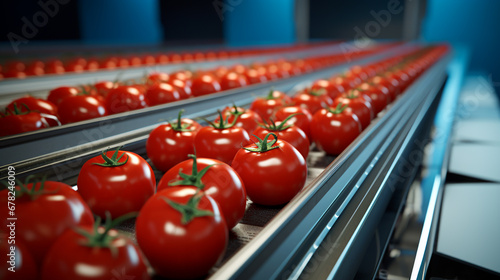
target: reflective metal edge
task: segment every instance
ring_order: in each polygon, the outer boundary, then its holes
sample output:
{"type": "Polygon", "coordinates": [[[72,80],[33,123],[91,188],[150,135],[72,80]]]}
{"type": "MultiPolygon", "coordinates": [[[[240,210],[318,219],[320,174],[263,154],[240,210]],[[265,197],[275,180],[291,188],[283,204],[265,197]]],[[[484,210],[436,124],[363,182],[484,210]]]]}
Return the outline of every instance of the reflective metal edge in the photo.
{"type": "Polygon", "coordinates": [[[217,108],[233,104],[248,104],[257,95],[261,95],[271,87],[285,92],[302,82],[327,77],[345,69],[353,64],[367,63],[400,53],[406,52],[412,45],[406,44],[370,57],[364,58],[323,70],[273,82],[255,85],[242,88],[190,99],[114,115],[95,120],[90,120],[58,127],[50,128],[43,130],[5,138],[0,141],[0,154],[4,155],[0,159],[0,174],[4,174],[9,164],[22,164],[29,161],[29,165],[39,162],[46,164],[50,163],[50,158],[72,157],[85,151],[93,150],[109,143],[120,141],[126,141],[148,133],[159,123],[176,117],[179,110],[185,109],[185,117],[196,117],[213,114],[217,108]]]}
{"type": "MultiPolygon", "coordinates": [[[[301,274],[293,272],[303,269],[303,264],[308,262],[318,246],[314,241],[322,241],[326,233],[333,228],[337,219],[349,203],[358,188],[357,181],[363,179],[365,169],[369,171],[372,160],[377,161],[381,155],[375,148],[382,146],[385,138],[399,122],[399,117],[405,114],[418,94],[406,93],[393,106],[384,116],[374,123],[331,164],[281,211],[249,244],[243,248],[212,276],[213,279],[270,279],[295,277],[301,274]],[[299,249],[303,250],[306,239],[308,243],[306,250],[312,248],[312,252],[302,255],[302,260],[295,263],[288,262],[299,249]],[[325,216],[327,212],[334,215],[325,216]]],[[[425,95],[426,93],[418,88],[426,84],[428,80],[440,76],[444,79],[444,70],[447,62],[444,58],[428,71],[411,87],[411,91],[425,95]]]]}
{"type": "Polygon", "coordinates": [[[468,54],[464,49],[456,49],[453,61],[448,65],[449,80],[443,92],[442,101],[439,106],[434,123],[437,132],[436,136],[433,140],[433,153],[428,162],[428,173],[422,180],[422,187],[431,190],[429,203],[426,209],[424,222],[418,245],[410,279],[412,280],[425,279],[426,274],[435,245],[434,243],[439,217],[443,187],[446,177],[449,159],[452,128],[460,91],[467,68],[468,54]]]}

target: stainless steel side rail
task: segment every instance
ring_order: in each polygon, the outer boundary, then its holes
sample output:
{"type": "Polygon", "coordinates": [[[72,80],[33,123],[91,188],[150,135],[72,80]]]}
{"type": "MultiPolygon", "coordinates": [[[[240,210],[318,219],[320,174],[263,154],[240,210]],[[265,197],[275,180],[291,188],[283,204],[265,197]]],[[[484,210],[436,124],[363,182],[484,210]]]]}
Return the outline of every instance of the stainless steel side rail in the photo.
{"type": "Polygon", "coordinates": [[[460,91],[467,68],[468,55],[467,51],[459,48],[456,52],[453,59],[448,67],[449,79],[443,91],[442,101],[439,106],[434,123],[436,132],[435,137],[432,142],[433,152],[426,163],[427,167],[427,174],[422,180],[422,188],[429,190],[429,199],[423,201],[428,201],[428,205],[423,205],[425,217],[410,280],[425,279],[427,270],[433,253],[435,248],[435,240],[441,205],[442,195],[447,172],[451,145],[450,145],[452,129],[460,91]]]}
{"type": "Polygon", "coordinates": [[[67,125],[6,137],[0,140],[0,175],[4,173],[9,164],[21,164],[25,162],[34,163],[42,161],[46,164],[50,163],[49,157],[61,157],[65,155],[72,156],[98,148],[106,147],[109,143],[126,141],[148,133],[162,121],[174,119],[180,109],[185,109],[185,117],[196,117],[214,114],[217,108],[233,104],[249,104],[258,95],[262,95],[272,87],[278,90],[288,91],[301,82],[328,77],[345,69],[353,64],[370,62],[400,53],[404,53],[412,45],[404,45],[373,56],[319,71],[281,80],[246,87],[219,93],[147,108],[67,125]]]}
{"type": "Polygon", "coordinates": [[[254,239],[239,251],[218,270],[211,278],[216,279],[351,279],[355,274],[367,240],[366,235],[371,235],[383,213],[398,181],[397,163],[405,153],[416,131],[420,121],[437,96],[446,77],[446,67],[449,60],[449,56],[442,59],[420,77],[396,102],[353,143],[295,198],[284,207],[254,239]]]}

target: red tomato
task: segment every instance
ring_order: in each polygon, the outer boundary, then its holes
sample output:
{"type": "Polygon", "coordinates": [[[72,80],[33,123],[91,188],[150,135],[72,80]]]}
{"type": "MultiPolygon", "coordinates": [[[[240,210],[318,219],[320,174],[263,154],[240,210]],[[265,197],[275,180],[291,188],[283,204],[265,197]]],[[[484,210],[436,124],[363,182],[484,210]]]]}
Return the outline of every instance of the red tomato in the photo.
{"type": "MultiPolygon", "coordinates": [[[[258,127],[258,123],[262,123],[262,119],[257,113],[249,109],[245,109],[237,106],[227,107],[222,111],[223,118],[229,123],[232,123],[236,117],[237,119],[235,125],[236,127],[240,127],[246,130],[250,134],[258,127]]],[[[215,121],[219,121],[218,117],[215,121]]]]}
{"type": "Polygon", "coordinates": [[[29,96],[25,96],[17,99],[8,104],[6,108],[13,111],[15,109],[13,104],[17,104],[17,106],[20,110],[20,112],[36,111],[37,112],[56,116],[58,111],[56,105],[50,101],[29,96]],[[29,109],[25,108],[28,107],[29,109]]]}
{"type": "Polygon", "coordinates": [[[288,124],[293,124],[303,130],[306,135],[311,142],[312,140],[310,129],[310,124],[312,120],[312,114],[306,109],[302,107],[298,106],[291,106],[287,107],[283,107],[276,111],[275,116],[277,120],[281,121],[285,120],[289,116],[295,114],[292,118],[287,121],[288,124]]]}
{"type": "Polygon", "coordinates": [[[186,81],[178,79],[174,79],[169,82],[176,88],[176,89],[179,93],[180,97],[180,99],[186,99],[191,97],[192,95],[191,88],[186,81]]]}
{"type": "Polygon", "coordinates": [[[146,142],[146,149],[148,157],[156,168],[161,171],[165,172],[175,165],[188,158],[188,154],[194,154],[194,139],[197,133],[202,127],[200,124],[190,119],[180,119],[183,111],[181,110],[178,116],[177,122],[160,125],[151,132],[146,142]]]}
{"type": "Polygon", "coordinates": [[[389,90],[385,87],[381,85],[372,84],[368,83],[363,83],[357,88],[365,94],[369,96],[374,113],[375,116],[384,109],[389,103],[390,95],[389,90]]]}
{"type": "Polygon", "coordinates": [[[318,147],[329,154],[336,155],[340,154],[362,131],[362,126],[357,116],[351,112],[353,111],[345,110],[348,106],[339,104],[337,108],[323,109],[316,113],[313,117],[311,125],[311,130],[314,141],[318,147]]]}
{"type": "MultiPolygon", "coordinates": [[[[45,255],[51,246],[64,231],[75,226],[93,225],[94,221],[91,211],[82,199],[79,194],[65,183],[41,180],[35,180],[34,183],[28,183],[23,186],[16,186],[15,188],[19,193],[15,194],[15,216],[18,220],[15,224],[15,239],[27,247],[38,266],[41,265],[45,255]]],[[[7,206],[14,196],[13,187],[0,191],[0,199],[2,204],[7,206]]],[[[8,213],[7,209],[4,211],[0,211],[0,216],[4,229],[9,229],[8,213]]]]}
{"type": "Polygon", "coordinates": [[[237,88],[248,85],[248,81],[246,77],[242,74],[230,71],[220,78],[220,82],[221,90],[227,90],[237,88]]]}
{"type": "Polygon", "coordinates": [[[323,80],[321,79],[313,82],[311,89],[317,92],[317,91],[322,89],[326,91],[326,93],[330,98],[334,99],[339,96],[344,92],[344,88],[340,85],[331,82],[327,80],[323,80]]]}
{"type": "Polygon", "coordinates": [[[143,92],[133,86],[119,86],[111,90],[106,97],[106,108],[108,113],[111,114],[119,113],[147,107],[146,99],[143,92]]]}
{"type": "Polygon", "coordinates": [[[221,86],[219,82],[213,75],[209,74],[202,74],[192,80],[192,83],[191,88],[193,96],[200,96],[210,94],[221,91],[221,86]]]}
{"type": "Polygon", "coordinates": [[[152,72],[154,73],[150,73],[146,78],[146,83],[150,84],[165,83],[169,81],[170,77],[168,73],[160,72],[152,72]]]}
{"type": "Polygon", "coordinates": [[[268,120],[271,115],[277,110],[282,107],[287,105],[287,104],[291,103],[291,98],[282,92],[273,90],[272,89],[266,97],[259,97],[254,100],[250,106],[250,109],[257,113],[264,120],[268,120]]]}
{"type": "Polygon", "coordinates": [[[307,168],[306,163],[302,155],[290,144],[285,141],[278,140],[275,134],[269,134],[263,140],[240,149],[234,158],[232,166],[236,172],[240,175],[245,185],[248,197],[255,203],[265,205],[281,205],[286,203],[292,199],[303,187],[305,183],[307,175],[307,168]],[[273,135],[274,140],[268,142],[269,135],[273,135]]]}
{"type": "Polygon", "coordinates": [[[198,188],[206,194],[211,196],[219,205],[226,222],[229,229],[233,228],[243,217],[246,209],[246,192],[242,181],[239,175],[228,165],[218,160],[206,158],[198,158],[191,154],[192,159],[184,161],[176,165],[172,168],[163,176],[158,185],[157,191],[174,186],[193,186],[198,188]],[[185,180],[185,175],[189,176],[185,180]]]}
{"type": "Polygon", "coordinates": [[[345,111],[350,111],[357,116],[362,126],[362,129],[364,129],[369,125],[371,121],[374,117],[373,109],[370,103],[363,97],[359,91],[350,90],[348,94],[344,96],[338,97],[334,102],[333,106],[337,107],[339,104],[348,105],[345,111]]]}
{"type": "Polygon", "coordinates": [[[153,171],[147,162],[141,157],[134,153],[126,151],[120,151],[118,147],[115,151],[108,151],[90,159],[82,166],[77,181],[78,191],[94,213],[99,216],[104,217],[107,211],[111,214],[111,217],[118,217],[134,211],[139,211],[146,201],[150,197],[154,194],[156,185],[155,177],[153,171]]]}
{"type": "Polygon", "coordinates": [[[0,129],[0,137],[22,133],[41,129],[49,127],[49,125],[46,120],[41,114],[36,112],[24,113],[18,113],[12,112],[0,116],[0,127],[3,129],[0,129]]]}
{"type": "Polygon", "coordinates": [[[102,102],[98,99],[93,96],[83,95],[79,95],[66,98],[60,103],[59,107],[59,117],[62,124],[72,123],[95,118],[105,116],[107,115],[106,108],[102,102]]]}
{"type": "Polygon", "coordinates": [[[172,102],[177,101],[182,99],[176,87],[170,84],[166,83],[157,83],[150,86],[147,90],[145,94],[147,102],[149,106],[153,106],[172,102]]]}
{"type": "Polygon", "coordinates": [[[7,239],[7,235],[0,237],[0,279],[7,280],[36,280],[38,277],[38,269],[35,261],[26,247],[21,241],[14,239],[15,243],[7,244],[11,239],[7,239]]]}
{"type": "MultiPolygon", "coordinates": [[[[231,164],[234,156],[241,147],[246,145],[251,142],[247,131],[240,127],[235,127],[233,123],[229,124],[224,120],[217,123],[210,123],[210,126],[202,128],[195,137],[194,142],[194,146],[197,156],[215,159],[219,160],[228,164],[231,164]]],[[[218,119],[223,119],[220,115],[218,119]]]]}
{"type": "Polygon", "coordinates": [[[368,83],[380,86],[387,88],[389,93],[388,98],[388,103],[393,102],[394,98],[396,95],[395,91],[398,84],[396,80],[392,81],[396,83],[395,84],[391,82],[391,80],[382,76],[376,76],[368,80],[368,83]]]}
{"type": "Polygon", "coordinates": [[[296,115],[289,115],[283,122],[279,121],[275,122],[271,120],[271,122],[264,126],[258,128],[251,134],[260,138],[264,138],[267,134],[272,133],[276,134],[280,140],[287,142],[296,148],[306,160],[309,153],[310,142],[307,136],[303,130],[296,126],[287,122],[296,115]]]}
{"type": "Polygon", "coordinates": [[[311,89],[305,89],[305,90],[298,92],[291,101],[296,105],[298,105],[307,109],[313,114],[323,108],[331,106],[333,104],[333,100],[326,94],[326,90],[315,91],[311,89]]]}
{"type": "Polygon", "coordinates": [[[254,84],[261,83],[269,81],[268,80],[265,74],[265,71],[260,71],[257,69],[248,69],[244,74],[246,77],[249,85],[250,84],[254,84]]]}
{"type": "Polygon", "coordinates": [[[110,91],[114,88],[118,86],[119,85],[115,82],[107,81],[102,81],[94,84],[93,86],[95,89],[98,95],[105,97],[106,97],[109,92],[110,91]]]}
{"type": "Polygon", "coordinates": [[[92,226],[81,227],[77,230],[73,229],[68,230],[57,239],[47,254],[42,268],[41,279],[44,280],[61,279],[84,280],[91,279],[95,280],[124,279],[128,279],[149,280],[150,278],[141,253],[136,245],[127,237],[110,228],[116,222],[111,222],[104,227],[92,226]]]}
{"type": "Polygon", "coordinates": [[[157,193],[149,199],[140,212],[136,222],[136,236],[138,244],[156,273],[164,277],[190,279],[205,276],[223,255],[228,244],[228,230],[218,205],[213,198],[204,194],[194,187],[170,187],[157,193]]]}

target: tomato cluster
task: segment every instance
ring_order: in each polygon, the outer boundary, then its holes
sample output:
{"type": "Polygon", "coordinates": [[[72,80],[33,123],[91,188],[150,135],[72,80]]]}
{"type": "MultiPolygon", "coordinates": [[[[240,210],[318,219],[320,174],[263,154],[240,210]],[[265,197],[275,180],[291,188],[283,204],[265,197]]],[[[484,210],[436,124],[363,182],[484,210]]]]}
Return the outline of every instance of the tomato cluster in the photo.
{"type": "MultiPolygon", "coordinates": [[[[146,264],[150,264],[155,274],[169,278],[197,278],[205,276],[225,254],[231,230],[244,217],[248,202],[274,207],[284,205],[297,196],[304,187],[307,175],[306,161],[312,143],[329,154],[338,155],[357,138],[373,119],[410,86],[413,81],[447,51],[446,46],[416,49],[410,53],[362,66],[354,66],[341,75],[315,81],[292,97],[273,89],[266,96],[256,98],[248,109],[236,106],[223,108],[218,117],[204,126],[194,120],[183,118],[181,110],[176,120],[160,125],[151,132],[146,142],[147,155],[153,166],[163,174],[158,184],[152,168],[144,158],[130,151],[108,150],[86,162],[80,170],[76,191],[66,184],[29,177],[25,183],[19,182],[0,192],[0,201],[6,205],[16,197],[16,217],[24,222],[16,224],[16,244],[12,247],[5,247],[9,232],[0,233],[0,250],[4,259],[12,251],[24,260],[15,267],[21,279],[110,279],[119,275],[141,279],[150,279],[146,264]],[[135,216],[136,243],[114,229],[118,224],[135,216]]],[[[33,101],[31,97],[22,100],[22,105],[14,103],[3,118],[30,116],[47,127],[61,115],[62,105],[84,97],[103,102],[107,113],[138,108],[158,91],[157,101],[170,96],[190,96],[195,78],[188,70],[171,74],[157,73],[149,75],[144,85],[121,85],[106,83],[83,89],[67,87],[53,91],[48,101],[33,101]],[[173,77],[180,82],[176,87],[170,81],[173,77]],[[109,105],[114,96],[119,96],[113,106],[109,105]]],[[[238,83],[236,79],[218,84],[227,89],[238,83]]],[[[1,211],[0,216],[8,229],[7,211],[1,211]]],[[[246,66],[236,65],[231,73],[246,70],[246,66]]],[[[2,274],[8,261],[3,259],[1,278],[11,279],[2,274]]],[[[219,75],[226,70],[218,68],[219,75]]]]}

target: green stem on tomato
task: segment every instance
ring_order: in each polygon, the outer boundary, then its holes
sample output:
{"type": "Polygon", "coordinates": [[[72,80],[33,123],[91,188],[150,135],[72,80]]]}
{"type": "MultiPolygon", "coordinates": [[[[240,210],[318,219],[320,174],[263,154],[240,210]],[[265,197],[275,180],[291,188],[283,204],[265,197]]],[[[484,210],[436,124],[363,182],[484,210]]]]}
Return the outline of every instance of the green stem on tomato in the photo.
{"type": "Polygon", "coordinates": [[[253,143],[258,147],[256,148],[249,148],[245,147],[242,149],[244,149],[251,152],[266,152],[275,149],[279,148],[279,145],[273,146],[277,141],[278,139],[277,135],[271,132],[264,137],[264,139],[260,139],[257,135],[252,135],[259,140],[258,141],[253,143]],[[273,136],[274,138],[272,141],[268,142],[268,140],[269,136],[273,136]]]}
{"type": "Polygon", "coordinates": [[[332,109],[334,108],[326,108],[328,111],[334,114],[338,114],[342,113],[345,109],[349,107],[348,104],[339,103],[336,108],[332,109]]]}
{"type": "Polygon", "coordinates": [[[129,158],[128,154],[127,157],[125,161],[123,162],[119,162],[121,158],[125,155],[126,155],[126,152],[123,152],[118,158],[118,154],[121,148],[121,146],[119,146],[115,151],[110,159],[106,154],[106,153],[111,150],[106,150],[101,153],[101,157],[105,160],[105,163],[92,163],[92,164],[104,167],[116,167],[121,166],[127,163],[129,158]]]}
{"type": "Polygon", "coordinates": [[[203,210],[198,208],[199,203],[204,194],[198,190],[191,198],[190,198],[186,204],[182,204],[171,200],[164,197],[159,197],[162,199],[178,212],[181,213],[181,222],[184,226],[197,217],[212,216],[215,214],[208,210],[203,210]]]}
{"type": "Polygon", "coordinates": [[[192,170],[191,174],[187,174],[182,172],[182,169],[179,170],[179,176],[183,179],[173,182],[171,182],[167,185],[172,186],[176,186],[180,185],[193,186],[201,190],[204,188],[204,184],[201,180],[202,178],[209,169],[216,164],[213,164],[208,166],[204,168],[199,172],[198,173],[197,166],[197,159],[196,155],[190,154],[187,156],[193,159],[192,170]]]}
{"type": "Polygon", "coordinates": [[[181,109],[178,114],[177,120],[176,123],[171,123],[170,121],[166,121],[169,123],[173,130],[177,131],[178,132],[190,132],[195,130],[194,128],[190,129],[187,128],[191,125],[188,123],[186,123],[182,124],[182,120],[181,117],[185,110],[181,109]]]}

